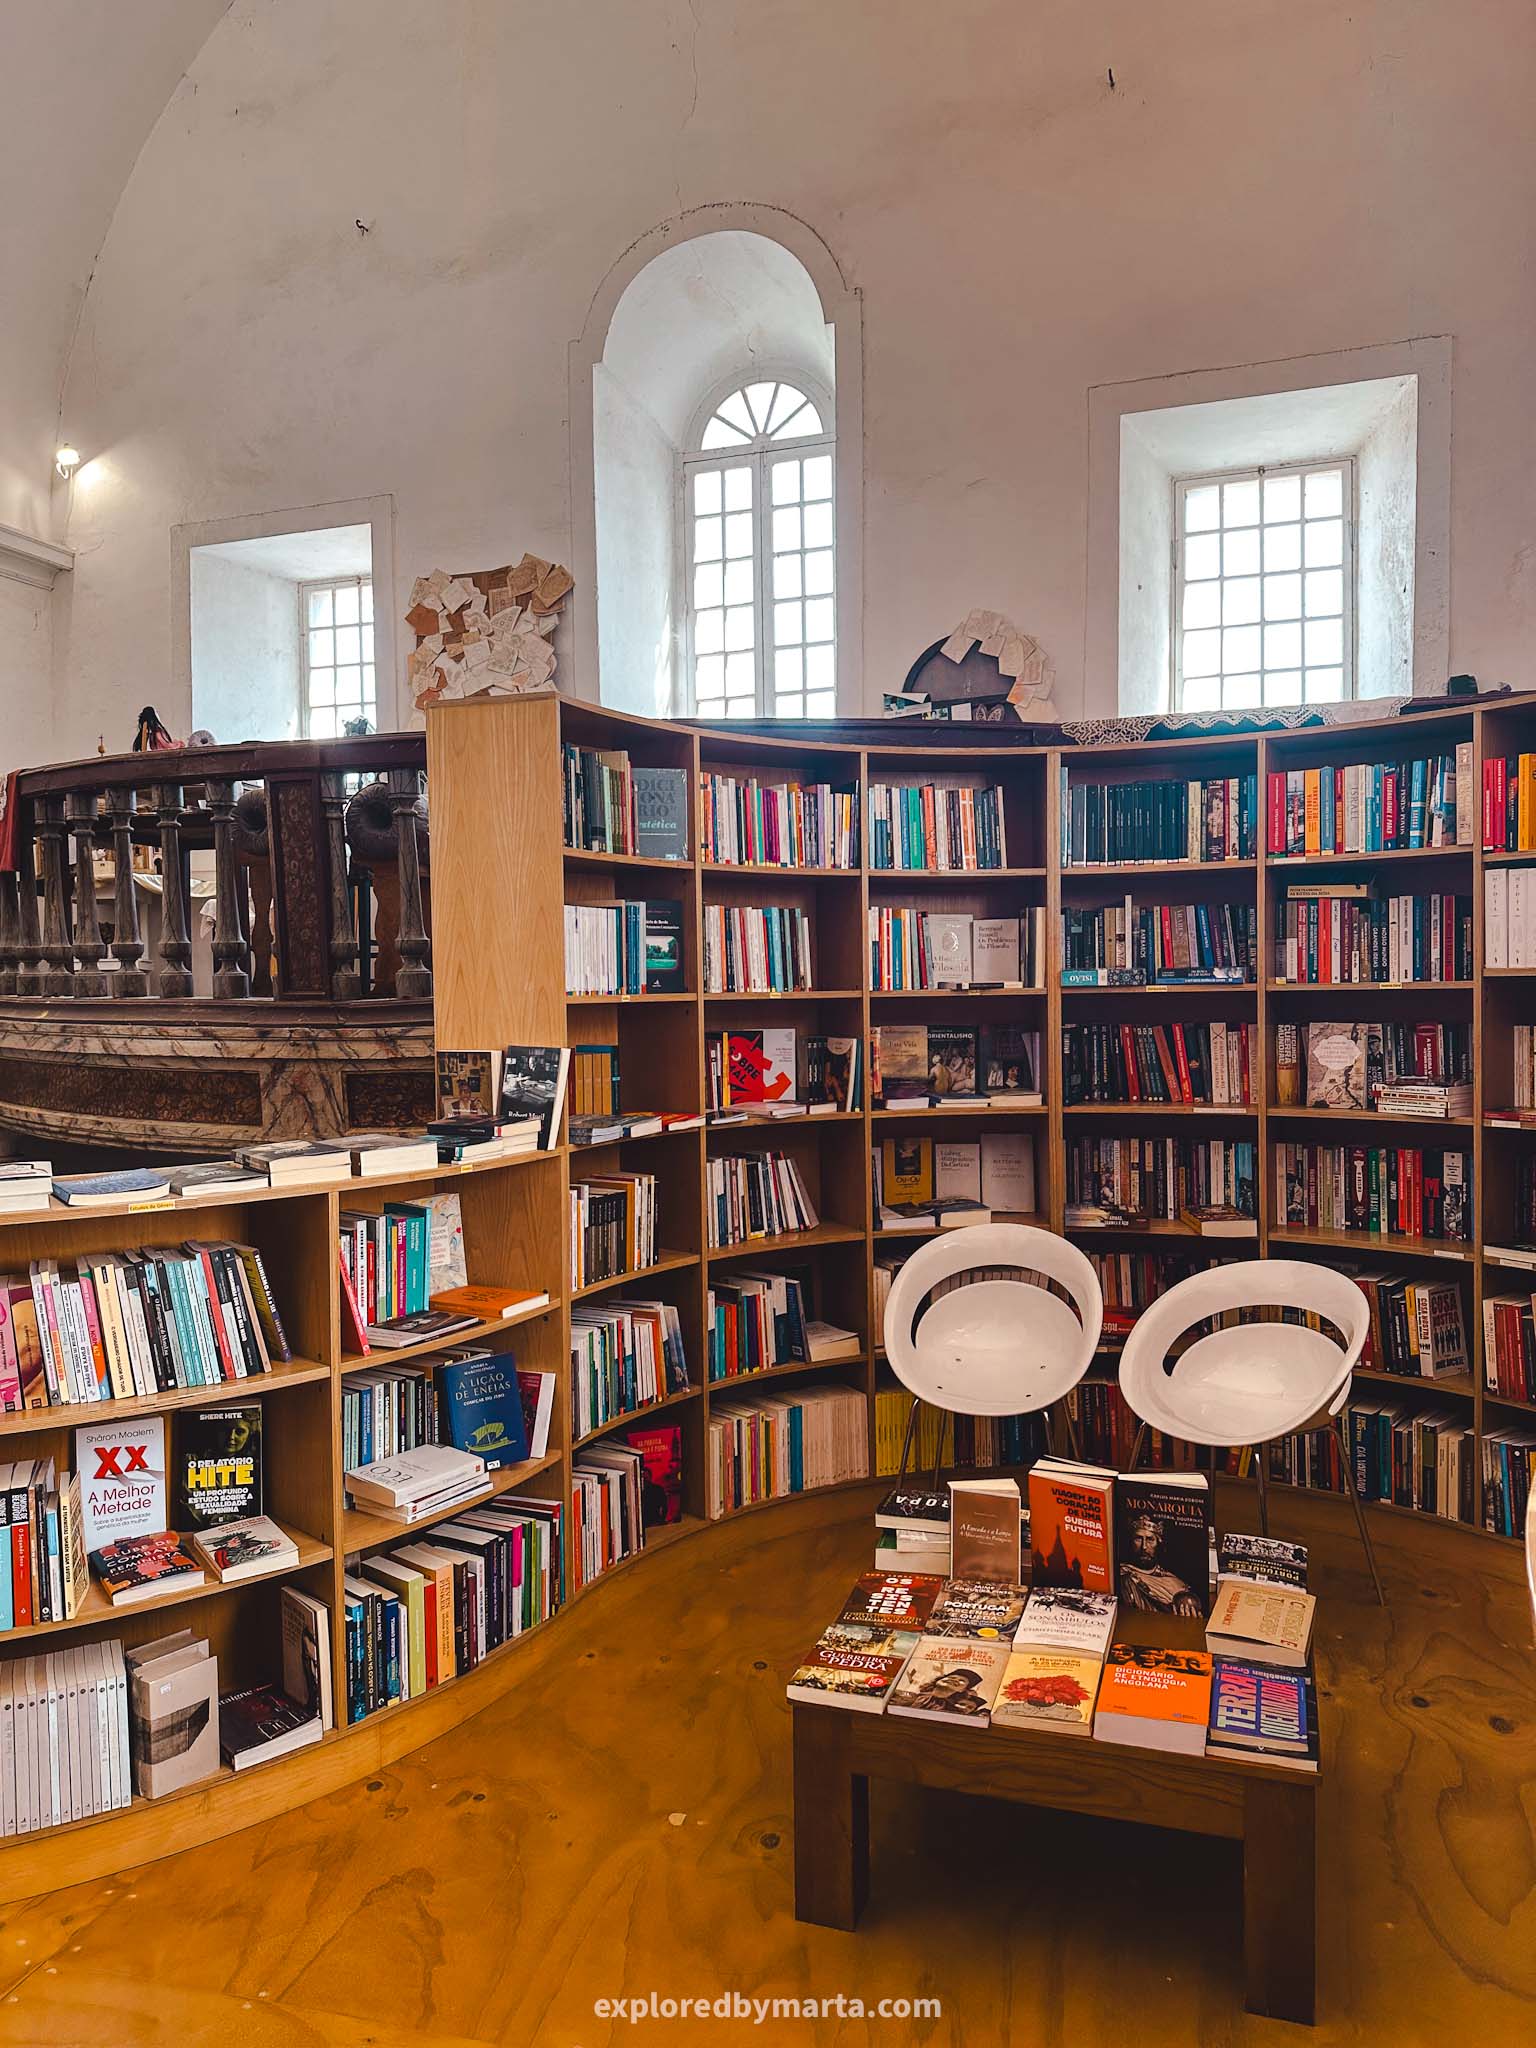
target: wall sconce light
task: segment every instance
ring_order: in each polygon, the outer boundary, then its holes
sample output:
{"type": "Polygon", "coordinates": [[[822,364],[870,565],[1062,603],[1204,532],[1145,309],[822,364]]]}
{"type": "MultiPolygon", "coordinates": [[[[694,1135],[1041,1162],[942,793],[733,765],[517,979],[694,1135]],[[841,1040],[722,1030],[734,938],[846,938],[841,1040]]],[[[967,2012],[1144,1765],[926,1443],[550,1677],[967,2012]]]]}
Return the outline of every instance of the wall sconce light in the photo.
{"type": "Polygon", "coordinates": [[[78,450],[67,444],[59,447],[56,451],[56,468],[60,477],[68,481],[80,464],[82,459],[78,450]]]}

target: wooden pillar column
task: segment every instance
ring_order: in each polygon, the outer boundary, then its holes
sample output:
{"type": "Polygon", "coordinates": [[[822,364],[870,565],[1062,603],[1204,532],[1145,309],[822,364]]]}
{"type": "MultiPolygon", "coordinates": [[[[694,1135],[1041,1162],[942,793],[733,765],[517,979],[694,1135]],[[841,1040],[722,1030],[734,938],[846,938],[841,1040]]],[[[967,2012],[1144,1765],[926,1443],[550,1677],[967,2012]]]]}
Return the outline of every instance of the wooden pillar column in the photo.
{"type": "Polygon", "coordinates": [[[108,978],[102,968],[104,945],[97,909],[94,864],[94,838],[97,815],[96,792],[75,791],[67,797],[67,814],[75,852],[74,946],[78,964],[73,976],[74,995],[83,998],[103,998],[109,994],[108,978]]]}
{"type": "Polygon", "coordinates": [[[20,997],[37,998],[44,993],[44,979],[42,970],[34,831],[32,821],[19,823],[17,839],[18,945],[15,992],[20,997]]]}
{"type": "Polygon", "coordinates": [[[193,994],[192,957],[188,918],[188,904],[181,844],[182,791],[179,784],[158,785],[156,797],[162,864],[162,936],[159,950],[162,964],[158,977],[158,993],[167,998],[189,997],[193,994]]]}
{"type": "Polygon", "coordinates": [[[142,998],[148,994],[148,977],[140,964],[144,950],[140,935],[137,898],[133,868],[133,822],[137,805],[136,793],[130,789],[115,790],[109,799],[114,855],[114,935],[110,950],[120,967],[113,980],[113,993],[124,998],[142,998]]]}
{"type": "Polygon", "coordinates": [[[238,999],[250,996],[249,952],[239,900],[239,869],[234,835],[235,799],[232,781],[211,781],[206,784],[207,805],[213,828],[215,864],[216,909],[216,934],[212,948],[214,963],[213,992],[216,997],[238,999]]]}
{"type": "Polygon", "coordinates": [[[16,994],[17,972],[20,956],[19,899],[17,874],[14,870],[0,870],[0,998],[16,994]]]}
{"type": "Polygon", "coordinates": [[[335,1001],[354,1001],[361,996],[361,980],[357,968],[359,949],[354,927],[345,834],[346,791],[343,773],[327,770],[321,777],[321,801],[325,824],[325,839],[331,921],[329,952],[331,994],[335,1001]]]}
{"type": "Polygon", "coordinates": [[[43,886],[41,955],[46,964],[42,993],[47,997],[65,997],[74,993],[74,952],[69,933],[66,876],[66,828],[63,798],[49,795],[39,800],[38,836],[42,847],[43,886]]]}
{"type": "Polygon", "coordinates": [[[395,977],[396,995],[403,999],[429,997],[432,992],[432,976],[427,964],[429,945],[425,929],[417,835],[416,807],[420,792],[420,773],[412,769],[390,770],[390,805],[395,825],[400,899],[398,946],[400,964],[395,977]]]}

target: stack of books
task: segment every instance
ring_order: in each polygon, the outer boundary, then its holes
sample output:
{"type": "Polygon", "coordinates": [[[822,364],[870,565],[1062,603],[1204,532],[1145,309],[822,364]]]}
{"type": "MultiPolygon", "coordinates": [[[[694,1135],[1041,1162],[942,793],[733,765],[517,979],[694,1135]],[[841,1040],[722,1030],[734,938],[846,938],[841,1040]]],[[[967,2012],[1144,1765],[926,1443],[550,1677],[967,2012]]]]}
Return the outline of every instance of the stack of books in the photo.
{"type": "Polygon", "coordinates": [[[53,1173],[50,1161],[6,1159],[0,1162],[0,1218],[49,1210],[53,1195],[53,1173]]]}
{"type": "Polygon", "coordinates": [[[706,770],[700,776],[701,849],[704,860],[716,865],[766,865],[848,869],[858,866],[858,797],[855,785],[769,783],[706,770]]]}
{"type": "Polygon", "coordinates": [[[405,1525],[415,1524],[492,1490],[485,1459],[475,1453],[440,1444],[423,1444],[411,1450],[346,1471],[345,1484],[359,1508],[371,1516],[405,1525]]]}

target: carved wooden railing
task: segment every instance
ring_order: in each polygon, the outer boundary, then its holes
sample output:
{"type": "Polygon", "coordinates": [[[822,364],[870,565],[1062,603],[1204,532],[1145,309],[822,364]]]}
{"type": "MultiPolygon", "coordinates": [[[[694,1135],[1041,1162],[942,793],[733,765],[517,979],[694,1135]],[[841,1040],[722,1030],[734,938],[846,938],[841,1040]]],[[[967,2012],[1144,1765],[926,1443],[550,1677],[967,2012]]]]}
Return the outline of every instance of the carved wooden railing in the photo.
{"type": "Polygon", "coordinates": [[[429,852],[422,735],[394,733],[340,741],[254,744],[110,757],[23,772],[16,781],[15,867],[0,871],[0,998],[126,1002],[148,998],[339,1003],[431,998],[429,852]],[[193,852],[212,849],[214,910],[211,987],[194,988],[189,862],[193,852]],[[147,849],[161,880],[161,926],[156,959],[146,957],[134,878],[135,849],[147,849]],[[106,942],[98,903],[95,856],[112,854],[111,937],[106,942]],[[377,907],[371,932],[357,917],[359,898],[377,907]]]}

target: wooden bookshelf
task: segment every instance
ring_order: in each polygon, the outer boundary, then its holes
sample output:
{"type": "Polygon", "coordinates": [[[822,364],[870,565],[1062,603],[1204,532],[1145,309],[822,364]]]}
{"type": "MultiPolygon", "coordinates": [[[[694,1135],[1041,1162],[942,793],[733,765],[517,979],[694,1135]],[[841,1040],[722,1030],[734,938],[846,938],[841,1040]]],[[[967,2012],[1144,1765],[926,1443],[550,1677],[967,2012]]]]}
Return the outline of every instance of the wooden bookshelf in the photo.
{"type": "MultiPolygon", "coordinates": [[[[1206,1240],[1176,1221],[1071,1234],[1080,1245],[1244,1258],[1263,1252],[1455,1277],[1464,1289],[1474,1371],[1451,1381],[1362,1374],[1363,1392],[1465,1410],[1478,1453],[1486,1430],[1536,1419],[1536,1405],[1485,1395],[1480,1333],[1484,1293],[1520,1290],[1528,1269],[1485,1259],[1479,1246],[1508,1237],[1515,1162],[1536,1143],[1536,1122],[1508,1119],[1511,1037],[1532,971],[1483,969],[1483,872],[1535,858],[1460,847],[1378,856],[1273,857],[1263,847],[1269,770],[1407,757],[1470,740],[1477,791],[1486,754],[1536,749],[1536,698],[1345,727],[1099,748],[916,745],[910,730],[845,744],[670,726],[548,696],[445,704],[428,714],[436,1035],[445,1047],[616,1042],[628,1105],[697,1115],[705,1106],[705,1032],[767,1018],[867,1040],[872,1023],[1006,1019],[1042,1033],[1044,1106],[881,1112],[863,1095],[855,1113],[703,1129],[324,1189],[312,1186],[0,1221],[4,1265],[206,1236],[258,1243],[273,1275],[295,1358],[279,1371],[229,1387],[0,1419],[7,1455],[68,1455],[75,1422],[253,1396],[265,1403],[269,1510],[299,1539],[299,1562],[286,1572],[113,1612],[93,1599],[57,1636],[115,1634],[132,1644],[190,1625],[211,1639],[225,1688],[275,1675],[276,1580],[293,1579],[330,1608],[334,1698],[345,1703],[342,1577],[350,1557],[411,1542],[418,1533],[343,1505],[340,1378],[360,1361],[343,1353],[336,1259],[339,1208],[456,1188],[463,1202],[469,1280],[548,1290],[548,1307],[470,1333],[558,1379],[549,1453],[492,1484],[570,1503],[572,1456],[614,1433],[664,1419],[683,1430],[683,1517],[617,1570],[705,1528],[705,1456],[711,1410],[754,1393],[832,1383],[864,1394],[869,1474],[876,1472],[875,1395],[891,1383],[873,1313],[875,1260],[931,1240],[875,1227],[870,1148],[891,1130],[1033,1132],[1039,1211],[1026,1220],[1063,1230],[1068,1134],[1242,1135],[1258,1146],[1258,1236],[1206,1240]],[[723,865],[701,859],[692,824],[688,859],[669,861],[562,847],[561,737],[685,772],[694,799],[701,769],[856,785],[910,781],[1003,788],[1007,866],[959,873],[869,867],[833,868],[723,865]],[[1415,1014],[1469,1022],[1477,1081],[1470,1120],[1378,1119],[1398,1140],[1459,1142],[1473,1153],[1474,1243],[1279,1227],[1272,1188],[1275,1144],[1367,1133],[1374,1119],[1280,1106],[1273,1098],[1274,1026],[1326,1017],[1404,1019],[1415,1014]],[[1458,984],[1299,986],[1272,977],[1272,931],[1289,883],[1376,868],[1397,887],[1453,889],[1473,898],[1475,975],[1458,984]],[[1254,859],[1066,866],[1061,857],[1062,765],[1079,781],[1255,774],[1260,847],[1254,859]],[[1063,1105],[1063,1021],[1170,1022],[1215,1016],[1254,1027],[1254,1099],[1246,1105],[1063,1105]],[[1125,900],[1253,906],[1260,971],[1250,983],[1063,989],[1060,912],[1125,900]],[[899,904],[981,915],[1045,907],[1046,976],[1038,988],[872,992],[866,951],[868,909],[899,904]],[[572,1442],[569,1372],[572,1305],[642,1288],[679,1309],[692,1386],[572,1442]],[[739,1266],[790,1268],[808,1277],[811,1312],[857,1331],[858,1355],[708,1381],[704,1336],[710,1278],[739,1266]],[[684,989],[663,996],[566,996],[561,904],[643,895],[682,902],[684,989]],[[816,988],[779,995],[703,995],[698,942],[705,905],[799,905],[814,919],[816,988]],[[566,1239],[570,1183],[619,1167],[655,1172],[661,1193],[660,1254],[645,1270],[572,1290],[566,1239]],[[712,1249],[706,1239],[705,1164],[729,1150],[787,1150],[802,1168],[822,1219],[814,1230],[712,1249]]],[[[189,1794],[0,1846],[0,1900],[46,1890],[208,1840],[365,1775],[497,1698],[514,1680],[522,1636],[421,1698],[380,1712],[285,1761],[212,1779],[189,1794]]],[[[385,1369],[438,1346],[368,1356],[385,1369]]]]}

